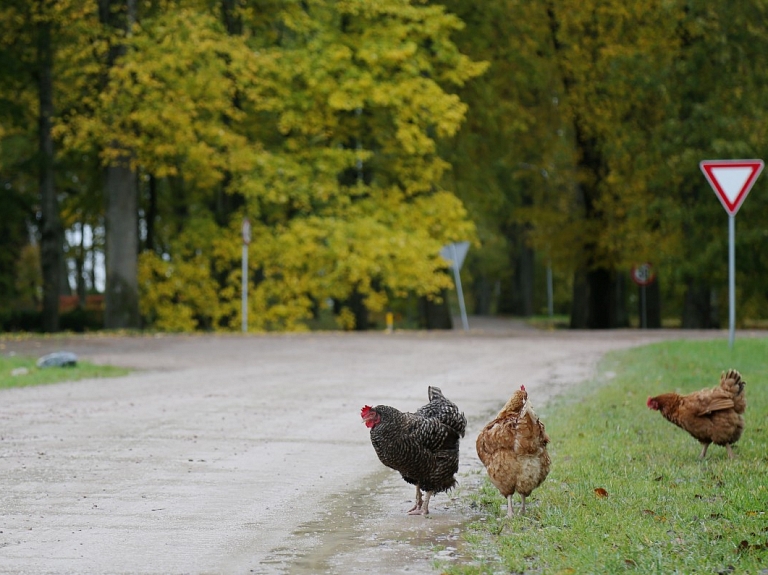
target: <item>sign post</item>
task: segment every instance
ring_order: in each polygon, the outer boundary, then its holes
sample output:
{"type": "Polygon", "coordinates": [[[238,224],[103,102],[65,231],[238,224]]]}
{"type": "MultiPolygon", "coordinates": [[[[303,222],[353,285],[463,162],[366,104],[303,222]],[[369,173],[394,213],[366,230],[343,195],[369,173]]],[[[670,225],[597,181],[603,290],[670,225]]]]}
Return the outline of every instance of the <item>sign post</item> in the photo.
{"type": "Polygon", "coordinates": [[[751,159],[749,160],[705,160],[700,162],[700,168],[725,209],[729,216],[729,347],[733,348],[735,337],[735,216],[765,165],[762,159],[751,159]]]}
{"type": "Polygon", "coordinates": [[[632,280],[640,287],[641,293],[641,328],[647,328],[646,286],[651,284],[654,281],[655,277],[652,266],[648,263],[644,263],[632,268],[631,273],[632,280]]]}
{"type": "Polygon", "coordinates": [[[463,327],[465,331],[469,330],[468,322],[460,276],[460,270],[469,248],[470,243],[467,241],[452,243],[445,246],[441,249],[440,254],[445,260],[452,262],[452,265],[459,303],[463,327]]]}
{"type": "Polygon", "coordinates": [[[241,308],[242,326],[242,332],[245,333],[248,331],[248,307],[247,303],[248,299],[248,249],[251,239],[251,227],[248,218],[244,218],[242,226],[242,238],[243,242],[242,249],[242,298],[241,308]]]}

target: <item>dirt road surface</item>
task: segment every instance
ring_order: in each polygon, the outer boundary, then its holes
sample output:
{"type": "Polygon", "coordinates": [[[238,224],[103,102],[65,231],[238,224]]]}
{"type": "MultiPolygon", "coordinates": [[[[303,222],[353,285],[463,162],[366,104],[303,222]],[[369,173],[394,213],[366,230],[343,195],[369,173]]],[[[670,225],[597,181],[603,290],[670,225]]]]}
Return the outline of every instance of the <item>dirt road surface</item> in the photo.
{"type": "Polygon", "coordinates": [[[471,331],[247,336],[82,337],[0,341],[0,352],[38,356],[54,350],[69,350],[90,361],[135,368],[129,376],[0,391],[0,573],[6,574],[136,574],[432,573],[434,560],[462,561],[461,531],[474,514],[452,493],[433,497],[430,518],[407,516],[414,489],[378,462],[358,413],[363,405],[385,403],[411,412],[426,402],[427,385],[436,385],[468,415],[469,427],[461,449],[460,489],[470,489],[483,479],[473,445],[478,431],[522,382],[537,407],[567,387],[594,376],[596,364],[605,352],[666,338],[723,336],[712,332],[630,331],[590,332],[531,330],[513,322],[473,320],[471,331]]]}

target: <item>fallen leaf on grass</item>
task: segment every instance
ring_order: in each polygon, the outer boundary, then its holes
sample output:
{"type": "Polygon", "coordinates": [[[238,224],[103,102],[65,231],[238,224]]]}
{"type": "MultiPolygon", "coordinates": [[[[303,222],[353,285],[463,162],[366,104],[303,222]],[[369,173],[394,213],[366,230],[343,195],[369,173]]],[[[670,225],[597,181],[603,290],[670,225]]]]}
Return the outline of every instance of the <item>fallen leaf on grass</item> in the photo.
{"type": "Polygon", "coordinates": [[[768,550],[768,541],[762,544],[751,544],[746,540],[742,540],[737,547],[737,552],[741,552],[753,550],[753,551],[764,550],[768,550]]]}
{"type": "Polygon", "coordinates": [[[603,498],[608,497],[608,492],[603,488],[595,488],[594,491],[598,498],[603,498]]]}

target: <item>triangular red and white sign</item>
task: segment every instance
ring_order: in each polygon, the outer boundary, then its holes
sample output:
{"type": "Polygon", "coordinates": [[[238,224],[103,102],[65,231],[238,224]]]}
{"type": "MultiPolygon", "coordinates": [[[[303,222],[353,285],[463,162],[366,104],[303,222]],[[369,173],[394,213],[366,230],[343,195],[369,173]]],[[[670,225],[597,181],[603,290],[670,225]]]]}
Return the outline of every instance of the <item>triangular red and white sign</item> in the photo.
{"type": "Polygon", "coordinates": [[[700,162],[700,168],[718,197],[728,214],[735,215],[764,167],[764,161],[757,159],[747,160],[705,160],[700,162]]]}

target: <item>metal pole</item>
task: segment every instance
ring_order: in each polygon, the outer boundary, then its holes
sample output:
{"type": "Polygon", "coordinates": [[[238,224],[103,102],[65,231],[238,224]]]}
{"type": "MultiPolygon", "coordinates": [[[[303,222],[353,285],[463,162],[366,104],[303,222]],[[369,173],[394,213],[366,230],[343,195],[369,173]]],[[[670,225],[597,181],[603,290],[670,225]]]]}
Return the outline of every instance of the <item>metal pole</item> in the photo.
{"type": "Polygon", "coordinates": [[[469,330],[468,322],[460,277],[460,273],[455,243],[451,243],[452,253],[454,276],[456,285],[463,327],[465,331],[469,330]]]}
{"type": "Polygon", "coordinates": [[[735,337],[735,248],[735,216],[729,213],[729,348],[733,348],[735,337]]]}
{"type": "Polygon", "coordinates": [[[242,248],[242,303],[241,307],[242,325],[242,332],[248,332],[248,309],[247,302],[248,294],[247,296],[248,286],[248,246],[244,241],[242,248]]]}
{"type": "Polygon", "coordinates": [[[646,300],[646,286],[642,284],[641,289],[641,313],[642,317],[641,322],[641,326],[643,329],[647,328],[647,323],[646,300]]]}

